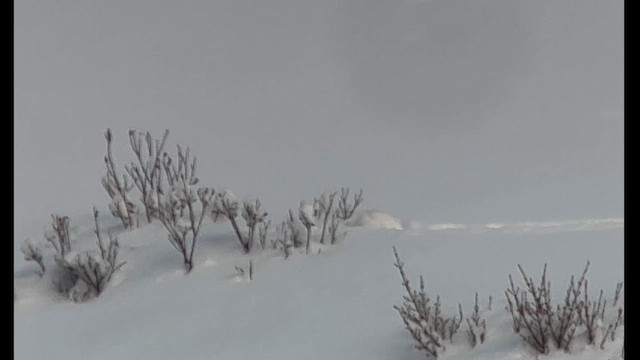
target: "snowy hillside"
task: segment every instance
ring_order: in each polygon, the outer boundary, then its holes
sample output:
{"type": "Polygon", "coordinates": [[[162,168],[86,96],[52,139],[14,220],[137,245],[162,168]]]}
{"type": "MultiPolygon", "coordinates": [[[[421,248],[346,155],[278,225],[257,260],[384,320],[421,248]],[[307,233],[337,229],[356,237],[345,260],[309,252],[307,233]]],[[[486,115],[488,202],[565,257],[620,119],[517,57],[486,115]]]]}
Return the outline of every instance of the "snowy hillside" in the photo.
{"type": "MultiPolygon", "coordinates": [[[[488,228],[481,232],[464,229],[411,231],[350,228],[347,238],[336,246],[327,245],[309,255],[299,251],[286,260],[279,251],[267,250],[245,255],[224,224],[209,224],[204,231],[192,273],[185,275],[179,255],[171,248],[161,225],[156,223],[121,236],[123,258],[127,263],[101,297],[79,305],[55,295],[46,279],[33,274],[37,267],[32,263],[20,266],[16,273],[15,332],[16,359],[167,359],[178,358],[201,359],[420,359],[424,356],[416,350],[392,306],[400,303],[402,294],[400,278],[393,264],[392,245],[398,248],[412,281],[417,281],[418,274],[424,275],[429,293],[441,295],[445,312],[455,312],[459,301],[469,313],[477,290],[484,307],[489,296],[493,297],[492,311],[485,313],[489,328],[486,343],[471,349],[462,330],[442,359],[536,359],[512,330],[503,293],[508,285],[507,274],[516,275],[518,262],[537,278],[545,261],[549,266],[549,278],[559,293],[568,281],[568,274],[579,274],[588,259],[592,264],[588,277],[593,297],[601,287],[609,298],[623,275],[623,237],[621,225],[605,230],[592,229],[546,232],[512,232],[488,228]],[[246,268],[252,258],[256,272],[252,281],[236,272],[235,266],[246,268]]],[[[548,359],[618,359],[624,337],[622,327],[615,342],[602,351],[577,345],[574,354],[554,353],[548,359]]],[[[90,224],[79,224],[73,246],[95,243],[90,224]]]]}
{"type": "MultiPolygon", "coordinates": [[[[217,0],[213,1],[133,0],[89,1],[61,0],[21,0],[15,2],[14,265],[14,358],[24,360],[164,359],[279,360],[322,359],[423,360],[396,309],[405,294],[392,249],[397,248],[414,288],[423,274],[429,296],[440,295],[444,312],[454,317],[460,303],[469,317],[476,291],[487,327],[486,341],[471,349],[464,324],[439,358],[447,360],[618,360],[624,344],[624,320],[610,343],[585,346],[588,336],[580,326],[570,354],[557,350],[539,358],[514,332],[505,294],[510,273],[521,288],[518,263],[536,280],[546,262],[555,302],[559,303],[572,275],[579,276],[589,260],[589,299],[597,301],[600,288],[609,301],[603,321],[594,323],[600,335],[616,317],[611,298],[623,277],[624,187],[623,1],[545,0],[217,0]],[[128,199],[109,175],[103,187],[106,129],[113,133],[112,155],[120,179],[135,162],[127,135],[132,130],[149,131],[158,138],[166,128],[172,132],[164,149],[178,162],[177,143],[197,158],[197,182],[189,177],[148,181],[156,196],[142,197],[134,183],[128,199]],[[364,190],[364,203],[352,214],[330,217],[313,198],[345,186],[364,190]],[[111,281],[98,291],[74,277],[75,254],[93,253],[82,258],[111,281]],[[253,222],[257,240],[266,219],[273,220],[263,247],[257,243],[249,250],[246,224],[253,222]],[[52,233],[50,214],[69,216],[69,241],[52,233]],[[197,232],[186,203],[208,210],[197,232]],[[99,209],[102,240],[94,234],[93,206],[99,209]],[[199,236],[191,263],[188,235],[199,236]],[[328,224],[325,244],[319,241],[321,224],[328,224]],[[277,239],[286,227],[291,241],[277,239]],[[196,186],[209,187],[209,192],[196,192],[196,186]],[[21,248],[35,261],[25,261],[21,248]]],[[[163,176],[173,169],[160,153],[163,176]]]]}

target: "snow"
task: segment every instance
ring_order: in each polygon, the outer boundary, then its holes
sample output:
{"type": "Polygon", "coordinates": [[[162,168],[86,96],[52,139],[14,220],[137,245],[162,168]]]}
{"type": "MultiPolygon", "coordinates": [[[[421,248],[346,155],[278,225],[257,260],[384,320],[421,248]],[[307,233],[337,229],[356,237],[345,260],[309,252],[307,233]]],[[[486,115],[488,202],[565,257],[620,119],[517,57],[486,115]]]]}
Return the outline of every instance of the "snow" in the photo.
{"type": "Polygon", "coordinates": [[[377,211],[366,211],[360,214],[354,215],[354,219],[350,220],[349,226],[356,227],[364,227],[370,229],[383,229],[402,230],[403,226],[400,220],[389,214],[383,212],[377,211]]]}
{"type": "MultiPolygon", "coordinates": [[[[400,303],[403,289],[393,264],[392,247],[396,245],[412,281],[424,274],[428,292],[441,295],[444,311],[455,311],[458,301],[470,312],[475,291],[479,292],[481,300],[493,295],[493,310],[486,314],[489,332],[487,343],[470,350],[462,331],[444,354],[443,359],[536,359],[522,345],[518,337],[512,333],[503,295],[509,274],[517,274],[517,264],[521,264],[534,276],[538,275],[544,263],[548,263],[550,280],[558,287],[568,282],[569,275],[579,273],[587,260],[591,260],[589,283],[593,293],[601,287],[609,297],[623,276],[623,228],[594,231],[567,231],[550,234],[495,232],[478,233],[466,228],[453,232],[433,231],[417,234],[408,230],[350,227],[346,239],[336,246],[316,246],[309,256],[302,249],[286,260],[275,250],[257,250],[248,255],[243,254],[235,238],[224,225],[206,222],[202,228],[193,272],[186,276],[179,256],[162,236],[162,225],[154,223],[120,235],[122,261],[128,261],[102,296],[87,303],[75,304],[54,295],[45,278],[39,279],[33,272],[35,264],[25,263],[16,271],[15,340],[17,359],[111,359],[115,358],[168,359],[184,356],[194,359],[220,358],[229,360],[253,358],[270,359],[421,359],[392,306],[400,303]],[[254,280],[238,276],[235,266],[247,268],[250,259],[254,265],[254,280]]],[[[615,359],[622,346],[622,327],[615,342],[604,351],[589,348],[577,350],[573,356],[554,352],[548,359],[615,359]]],[[[89,233],[76,241],[89,246],[94,240],[89,233]]],[[[382,219],[392,218],[379,212],[363,211],[382,219]]]]}
{"type": "MultiPolygon", "coordinates": [[[[510,329],[510,318],[502,311],[508,274],[517,275],[517,263],[535,277],[547,262],[554,289],[560,289],[590,261],[589,286],[594,296],[601,287],[609,297],[623,276],[624,190],[623,2],[422,0],[383,1],[303,0],[182,2],[138,0],[91,2],[23,0],[15,3],[14,266],[14,343],[16,359],[224,359],[325,359],[422,360],[392,306],[400,303],[403,292],[390,249],[396,245],[411,279],[424,275],[429,293],[441,294],[445,311],[454,311],[460,301],[468,314],[476,290],[482,300],[493,295],[493,311],[487,314],[488,342],[470,350],[462,332],[441,358],[447,360],[532,360],[536,358],[510,329]],[[239,208],[238,199],[259,199],[274,225],[294,214],[294,229],[307,235],[298,217],[300,201],[347,187],[364,190],[364,202],[344,229],[349,233],[334,246],[318,244],[319,226],[314,227],[310,254],[295,249],[288,259],[272,248],[244,254],[225,217],[205,218],[198,239],[193,272],[185,274],[181,257],[168,241],[164,227],[139,215],[141,227],[122,233],[122,224],[108,212],[125,207],[121,198],[112,203],[99,182],[104,175],[105,129],[112,128],[114,158],[121,177],[131,157],[126,133],[133,127],[160,137],[165,128],[171,131],[165,150],[188,146],[198,158],[199,185],[212,187],[239,208]],[[80,304],[58,294],[52,282],[57,266],[42,232],[50,232],[50,213],[69,215],[73,253],[97,252],[91,207],[98,207],[104,240],[110,232],[119,238],[121,261],[126,261],[100,297],[80,304]],[[26,237],[41,250],[47,271],[40,278],[38,264],[25,261],[19,247],[26,237]],[[235,267],[246,269],[251,260],[255,269],[253,281],[237,274],[235,267]]],[[[616,340],[603,351],[578,344],[572,354],[553,352],[545,360],[617,360],[624,339],[622,327],[616,340]]],[[[128,199],[140,206],[135,188],[128,199]]]]}

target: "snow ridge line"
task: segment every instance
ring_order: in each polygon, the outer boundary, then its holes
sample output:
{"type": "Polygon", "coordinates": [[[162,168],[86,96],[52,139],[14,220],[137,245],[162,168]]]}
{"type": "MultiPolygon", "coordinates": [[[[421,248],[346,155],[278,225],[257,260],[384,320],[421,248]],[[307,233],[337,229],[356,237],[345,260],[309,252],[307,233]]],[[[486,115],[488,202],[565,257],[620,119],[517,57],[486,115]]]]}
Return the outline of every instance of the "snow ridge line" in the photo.
{"type": "Polygon", "coordinates": [[[376,211],[365,211],[348,225],[352,227],[362,227],[372,229],[385,229],[403,231],[411,235],[418,235],[434,231],[460,232],[462,231],[474,233],[497,232],[512,234],[546,234],[566,232],[579,232],[602,231],[624,228],[624,218],[571,219],[565,220],[533,221],[522,221],[514,223],[507,223],[495,222],[483,224],[472,224],[450,223],[430,224],[426,222],[417,220],[403,221],[388,214],[376,211]]]}

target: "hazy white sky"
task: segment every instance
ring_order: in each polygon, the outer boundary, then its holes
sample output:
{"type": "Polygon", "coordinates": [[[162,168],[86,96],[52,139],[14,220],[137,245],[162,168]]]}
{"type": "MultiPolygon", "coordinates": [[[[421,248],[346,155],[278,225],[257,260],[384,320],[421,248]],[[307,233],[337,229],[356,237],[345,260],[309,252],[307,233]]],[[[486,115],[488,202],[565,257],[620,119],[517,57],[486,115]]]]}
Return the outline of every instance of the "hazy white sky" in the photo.
{"type": "Polygon", "coordinates": [[[125,1],[23,0],[15,2],[15,190],[16,240],[39,234],[47,223],[49,213],[87,214],[93,205],[105,206],[107,197],[99,182],[103,173],[104,129],[113,128],[118,159],[128,157],[127,129],[136,128],[160,133],[169,127],[172,142],[190,146],[199,157],[202,184],[229,188],[241,196],[260,196],[277,220],[288,209],[326,189],[346,185],[365,189],[366,207],[427,221],[511,221],[623,216],[623,1],[601,0],[411,0],[321,0],[125,1]]]}

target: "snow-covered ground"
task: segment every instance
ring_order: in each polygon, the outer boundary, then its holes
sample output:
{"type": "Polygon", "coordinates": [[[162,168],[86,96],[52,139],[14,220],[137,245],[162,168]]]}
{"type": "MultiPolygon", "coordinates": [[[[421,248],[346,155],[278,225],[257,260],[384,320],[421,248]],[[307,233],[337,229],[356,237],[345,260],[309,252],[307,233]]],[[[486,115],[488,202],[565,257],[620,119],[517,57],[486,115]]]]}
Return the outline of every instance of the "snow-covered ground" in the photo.
{"type": "MultiPolygon", "coordinates": [[[[171,0],[53,1],[23,0],[15,2],[15,114],[14,199],[15,359],[395,359],[421,359],[392,305],[401,302],[402,290],[391,251],[396,246],[412,279],[424,274],[429,292],[440,294],[447,312],[461,303],[469,311],[474,293],[495,298],[493,312],[488,315],[488,342],[471,351],[461,333],[443,359],[535,359],[509,327],[509,316],[502,310],[508,274],[516,275],[518,263],[537,276],[546,262],[557,290],[590,259],[589,286],[610,295],[623,275],[624,184],[623,149],[623,1],[545,0],[271,0],[175,1],[171,0]],[[200,185],[230,189],[240,197],[259,197],[274,223],[284,220],[287,210],[325,191],[345,186],[364,190],[365,202],[350,222],[347,238],[336,246],[314,246],[311,254],[297,253],[285,260],[276,250],[243,254],[227,224],[205,220],[191,274],[184,275],[181,258],[168,242],[163,227],[156,223],[119,235],[122,256],[127,262],[100,298],[77,304],[55,294],[48,276],[36,276],[37,265],[23,261],[19,248],[26,237],[44,248],[48,270],[55,267],[42,234],[49,226],[49,214],[70,215],[75,250],[94,247],[92,205],[101,209],[103,230],[122,231],[120,225],[108,215],[106,194],[102,187],[105,128],[114,131],[114,156],[119,167],[132,159],[126,138],[128,129],[150,130],[155,136],[170,128],[168,150],[181,143],[198,156],[200,185]],[[251,259],[256,267],[253,282],[238,276],[235,267],[246,267],[251,259]]],[[[553,353],[548,359],[617,359],[623,336],[605,349],[577,349],[573,354],[553,353]]]]}
{"type": "MultiPolygon", "coordinates": [[[[537,276],[545,262],[549,265],[549,277],[557,291],[568,282],[568,275],[580,273],[588,259],[592,263],[589,276],[590,289],[604,289],[609,298],[623,277],[623,224],[605,229],[558,229],[552,232],[522,231],[518,232],[492,228],[477,232],[466,228],[425,227],[421,230],[399,230],[387,220],[392,216],[378,213],[379,223],[369,222],[367,227],[352,227],[344,241],[335,246],[315,244],[312,254],[296,253],[286,260],[278,251],[270,250],[244,255],[227,224],[209,224],[203,229],[193,272],[185,276],[180,257],[166,239],[166,232],[158,222],[121,235],[122,257],[127,263],[101,297],[86,303],[76,304],[55,295],[48,278],[35,276],[36,264],[24,264],[16,271],[15,332],[15,359],[180,359],[419,359],[424,356],[417,352],[392,305],[400,303],[403,289],[393,264],[392,247],[397,246],[412,280],[424,274],[429,294],[441,294],[445,311],[454,312],[459,302],[470,312],[475,291],[479,292],[481,303],[493,296],[493,310],[487,314],[488,341],[471,350],[462,331],[443,359],[535,359],[512,331],[503,293],[508,284],[507,274],[516,274],[518,263],[537,276]],[[254,262],[255,275],[252,281],[236,273],[235,266],[247,267],[249,260],[254,262]]],[[[576,346],[575,354],[553,353],[548,359],[617,359],[622,345],[622,327],[617,340],[604,351],[576,346]]],[[[90,223],[76,228],[72,246],[93,246],[94,240],[90,223]]]]}

